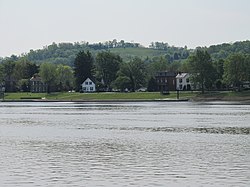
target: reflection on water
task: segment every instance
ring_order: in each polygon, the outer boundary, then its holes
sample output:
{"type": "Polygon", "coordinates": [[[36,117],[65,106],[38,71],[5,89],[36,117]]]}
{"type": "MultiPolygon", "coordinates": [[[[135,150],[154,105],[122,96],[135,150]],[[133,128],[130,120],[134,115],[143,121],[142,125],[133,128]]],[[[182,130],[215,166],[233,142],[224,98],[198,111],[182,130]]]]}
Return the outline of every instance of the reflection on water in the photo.
{"type": "Polygon", "coordinates": [[[250,124],[250,106],[233,103],[159,103],[154,103],[13,103],[0,103],[0,186],[143,186],[250,186],[250,138],[249,134],[250,124]]]}

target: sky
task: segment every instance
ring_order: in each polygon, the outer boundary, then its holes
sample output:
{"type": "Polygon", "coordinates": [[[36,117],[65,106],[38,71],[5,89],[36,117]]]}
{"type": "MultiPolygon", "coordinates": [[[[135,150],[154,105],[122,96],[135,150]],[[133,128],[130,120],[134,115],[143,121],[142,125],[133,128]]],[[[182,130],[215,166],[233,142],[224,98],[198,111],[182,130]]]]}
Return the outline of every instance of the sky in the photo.
{"type": "Polygon", "coordinates": [[[0,57],[5,57],[13,54],[20,55],[28,52],[32,49],[34,50],[42,48],[53,43],[87,41],[91,43],[108,41],[113,39],[137,42],[147,47],[152,42],[158,41],[165,42],[171,45],[182,47],[194,48],[198,46],[207,46],[238,41],[250,40],[250,0],[0,0],[0,57]]]}

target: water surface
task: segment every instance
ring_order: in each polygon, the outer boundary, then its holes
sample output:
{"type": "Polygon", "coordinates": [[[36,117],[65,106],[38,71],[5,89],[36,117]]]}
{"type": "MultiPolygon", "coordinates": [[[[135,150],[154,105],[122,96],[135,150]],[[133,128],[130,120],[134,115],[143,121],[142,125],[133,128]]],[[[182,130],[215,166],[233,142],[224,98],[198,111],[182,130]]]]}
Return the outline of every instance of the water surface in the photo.
{"type": "Polygon", "coordinates": [[[0,186],[131,186],[250,186],[250,105],[245,105],[241,103],[213,102],[207,103],[195,103],[187,102],[179,103],[157,102],[146,102],[142,103],[0,103],[0,186]]]}

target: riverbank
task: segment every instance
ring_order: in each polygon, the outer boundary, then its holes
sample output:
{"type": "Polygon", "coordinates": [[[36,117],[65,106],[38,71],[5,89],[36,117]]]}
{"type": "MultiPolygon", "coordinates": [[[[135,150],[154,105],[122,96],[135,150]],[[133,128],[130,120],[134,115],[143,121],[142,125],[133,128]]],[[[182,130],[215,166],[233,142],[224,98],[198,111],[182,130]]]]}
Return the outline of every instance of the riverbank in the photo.
{"type": "Polygon", "coordinates": [[[194,101],[235,101],[246,102],[250,103],[250,91],[235,92],[229,91],[223,91],[221,92],[208,92],[204,94],[198,94],[194,97],[191,99],[194,101]]]}
{"type": "Polygon", "coordinates": [[[179,92],[179,97],[177,100],[177,92],[171,92],[167,95],[163,95],[158,92],[144,92],[122,93],[116,93],[112,92],[104,93],[84,93],[68,92],[45,94],[47,93],[22,93],[24,92],[16,93],[6,93],[3,101],[8,102],[147,102],[151,101],[153,102],[157,101],[168,102],[177,102],[188,101],[188,100],[197,102],[206,101],[245,101],[250,103],[250,91],[238,92],[232,92],[228,91],[220,92],[209,92],[202,94],[199,92],[184,92],[179,92]]]}

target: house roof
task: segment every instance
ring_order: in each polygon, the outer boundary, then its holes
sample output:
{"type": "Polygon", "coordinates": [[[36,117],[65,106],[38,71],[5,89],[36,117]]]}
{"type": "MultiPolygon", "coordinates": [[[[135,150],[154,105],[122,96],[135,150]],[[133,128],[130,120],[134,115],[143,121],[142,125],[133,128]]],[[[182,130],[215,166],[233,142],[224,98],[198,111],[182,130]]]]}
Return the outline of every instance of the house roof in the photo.
{"type": "Polygon", "coordinates": [[[175,77],[178,78],[184,78],[189,74],[187,73],[180,73],[175,77]]]}
{"type": "Polygon", "coordinates": [[[90,78],[86,78],[83,82],[82,84],[86,82],[86,81],[90,81],[94,83],[95,85],[95,82],[90,78]]]}
{"type": "Polygon", "coordinates": [[[42,81],[42,78],[38,75],[37,74],[33,76],[30,80],[31,81],[42,81]]]}
{"type": "Polygon", "coordinates": [[[161,71],[163,72],[158,72],[156,73],[156,77],[175,77],[176,75],[176,73],[175,72],[161,71]]]}

